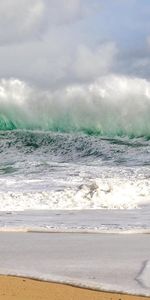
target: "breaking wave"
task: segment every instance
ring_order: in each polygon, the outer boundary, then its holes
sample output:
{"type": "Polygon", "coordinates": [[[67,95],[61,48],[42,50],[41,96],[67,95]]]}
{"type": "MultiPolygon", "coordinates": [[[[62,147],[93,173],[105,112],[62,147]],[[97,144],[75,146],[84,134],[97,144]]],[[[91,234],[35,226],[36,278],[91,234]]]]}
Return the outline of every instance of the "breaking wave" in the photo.
{"type": "Polygon", "coordinates": [[[143,79],[111,75],[106,77],[101,77],[92,84],[76,85],[53,91],[43,91],[32,88],[22,81],[15,79],[6,80],[2,79],[0,82],[0,130],[26,129],[37,130],[47,130],[65,132],[83,132],[89,134],[97,134],[105,136],[119,136],[140,137],[150,138],[150,81],[143,79]]]}
{"type": "Polygon", "coordinates": [[[110,178],[108,179],[98,179],[90,181],[88,183],[81,185],[77,188],[67,188],[61,191],[54,191],[14,192],[9,191],[5,192],[0,192],[0,197],[1,211],[20,211],[29,209],[33,210],[42,209],[55,209],[53,210],[62,209],[78,210],[85,209],[134,209],[142,207],[143,204],[149,203],[150,193],[149,180],[145,179],[145,180],[130,181],[124,180],[117,178],[110,178]]]}

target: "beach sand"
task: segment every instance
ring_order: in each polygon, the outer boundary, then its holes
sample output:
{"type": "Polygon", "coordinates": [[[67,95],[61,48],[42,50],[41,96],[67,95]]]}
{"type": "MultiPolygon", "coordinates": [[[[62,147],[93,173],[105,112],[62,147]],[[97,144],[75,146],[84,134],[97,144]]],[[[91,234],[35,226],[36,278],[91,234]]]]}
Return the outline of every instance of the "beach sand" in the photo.
{"type": "Polygon", "coordinates": [[[25,278],[9,276],[0,276],[0,300],[32,300],[89,300],[127,300],[131,299],[135,300],[150,299],[150,297],[134,296],[126,295],[122,294],[102,292],[85,289],[62,284],[52,283],[34,280],[25,278]]]}

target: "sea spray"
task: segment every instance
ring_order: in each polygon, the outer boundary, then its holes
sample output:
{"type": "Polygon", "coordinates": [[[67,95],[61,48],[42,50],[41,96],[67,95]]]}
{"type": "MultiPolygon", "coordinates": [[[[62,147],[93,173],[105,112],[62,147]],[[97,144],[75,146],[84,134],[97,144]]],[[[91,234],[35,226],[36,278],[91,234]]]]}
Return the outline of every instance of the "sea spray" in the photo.
{"type": "Polygon", "coordinates": [[[102,77],[92,83],[80,85],[74,85],[53,91],[49,90],[45,91],[37,90],[36,88],[30,87],[24,82],[14,79],[6,80],[4,79],[0,81],[0,130],[24,129],[39,130],[47,130],[65,132],[84,132],[88,134],[97,134],[107,136],[120,136],[139,137],[143,136],[149,138],[150,134],[150,82],[144,79],[113,75],[102,77]]]}

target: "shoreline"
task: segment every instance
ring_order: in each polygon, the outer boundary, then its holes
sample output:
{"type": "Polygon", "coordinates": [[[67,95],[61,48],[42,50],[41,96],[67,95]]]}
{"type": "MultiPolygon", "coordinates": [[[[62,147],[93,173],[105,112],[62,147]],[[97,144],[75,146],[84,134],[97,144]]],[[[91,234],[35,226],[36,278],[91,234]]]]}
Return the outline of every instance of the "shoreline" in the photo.
{"type": "Polygon", "coordinates": [[[44,300],[71,300],[69,299],[76,300],[101,300],[99,299],[108,300],[139,300],[150,299],[150,297],[134,295],[122,293],[99,291],[92,289],[79,287],[67,284],[57,283],[33,279],[25,277],[21,277],[6,275],[0,275],[0,300],[11,300],[12,298],[15,300],[37,300],[35,299],[44,300]]]}
{"type": "Polygon", "coordinates": [[[59,233],[78,233],[119,234],[150,234],[150,223],[149,212],[148,207],[144,206],[140,209],[132,210],[115,210],[111,211],[106,209],[94,210],[96,209],[88,210],[37,210],[31,210],[11,212],[1,212],[1,217],[0,232],[28,232],[59,233]]]}
{"type": "Polygon", "coordinates": [[[104,234],[113,235],[125,235],[123,234],[129,235],[133,235],[144,234],[149,235],[150,233],[150,229],[132,230],[114,230],[88,229],[66,229],[67,230],[61,229],[32,229],[34,230],[26,228],[25,229],[15,228],[9,229],[11,228],[0,228],[0,233],[29,233],[50,234],[68,234],[99,234],[106,235],[104,234]]]}
{"type": "Polygon", "coordinates": [[[19,276],[25,278],[38,282],[58,283],[59,285],[72,286],[84,289],[101,292],[122,294],[129,295],[135,295],[143,297],[150,297],[150,284],[149,280],[150,276],[149,268],[150,264],[149,255],[150,239],[150,235],[130,235],[86,234],[73,234],[65,233],[61,234],[55,233],[51,234],[41,233],[3,233],[0,233],[0,250],[1,254],[0,261],[0,276],[7,278],[19,276]]]}

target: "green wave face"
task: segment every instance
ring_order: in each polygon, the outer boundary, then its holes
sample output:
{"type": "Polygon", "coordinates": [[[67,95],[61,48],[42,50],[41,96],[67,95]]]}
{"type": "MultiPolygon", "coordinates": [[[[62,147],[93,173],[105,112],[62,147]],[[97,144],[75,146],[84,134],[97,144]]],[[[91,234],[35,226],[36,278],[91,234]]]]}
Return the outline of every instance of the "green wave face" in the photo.
{"type": "MultiPolygon", "coordinates": [[[[143,120],[143,123],[138,121],[131,124],[131,123],[125,126],[121,124],[117,124],[116,120],[111,120],[112,124],[110,124],[110,119],[106,120],[106,123],[98,122],[91,121],[87,122],[82,121],[77,123],[72,119],[69,120],[67,116],[62,118],[54,119],[50,118],[46,122],[38,120],[22,120],[14,119],[10,119],[5,116],[0,116],[0,130],[4,131],[21,129],[32,130],[38,130],[69,133],[78,132],[82,132],[88,135],[95,135],[106,136],[110,137],[117,136],[121,137],[124,136],[128,136],[129,138],[140,137],[144,137],[149,140],[150,136],[150,127],[147,120],[147,122],[143,120]]],[[[48,119],[47,115],[45,119],[48,119]]]]}
{"type": "Polygon", "coordinates": [[[14,130],[18,129],[54,131],[65,132],[83,132],[89,135],[95,134],[109,137],[114,136],[144,137],[148,139],[150,136],[150,82],[140,79],[132,79],[113,77],[102,79],[90,85],[68,88],[53,92],[48,91],[44,92],[40,92],[30,88],[24,83],[16,80],[12,80],[8,81],[4,80],[0,83],[0,130],[14,130]]]}
{"type": "MultiPolygon", "coordinates": [[[[40,130],[58,132],[82,132],[89,135],[98,135],[111,137],[116,136],[127,136],[131,138],[136,137],[144,137],[149,139],[150,135],[150,112],[148,109],[140,114],[135,114],[134,110],[130,111],[124,115],[122,115],[122,110],[118,111],[115,107],[108,107],[101,109],[101,105],[97,105],[93,112],[88,106],[77,107],[66,107],[61,112],[58,105],[58,110],[55,103],[55,109],[49,106],[49,103],[48,102],[45,110],[41,114],[41,109],[40,105],[36,105],[36,111],[25,110],[22,106],[18,109],[13,108],[0,115],[0,130],[14,130],[18,129],[35,130],[40,130]]],[[[51,102],[50,106],[52,106],[51,102]]]]}

